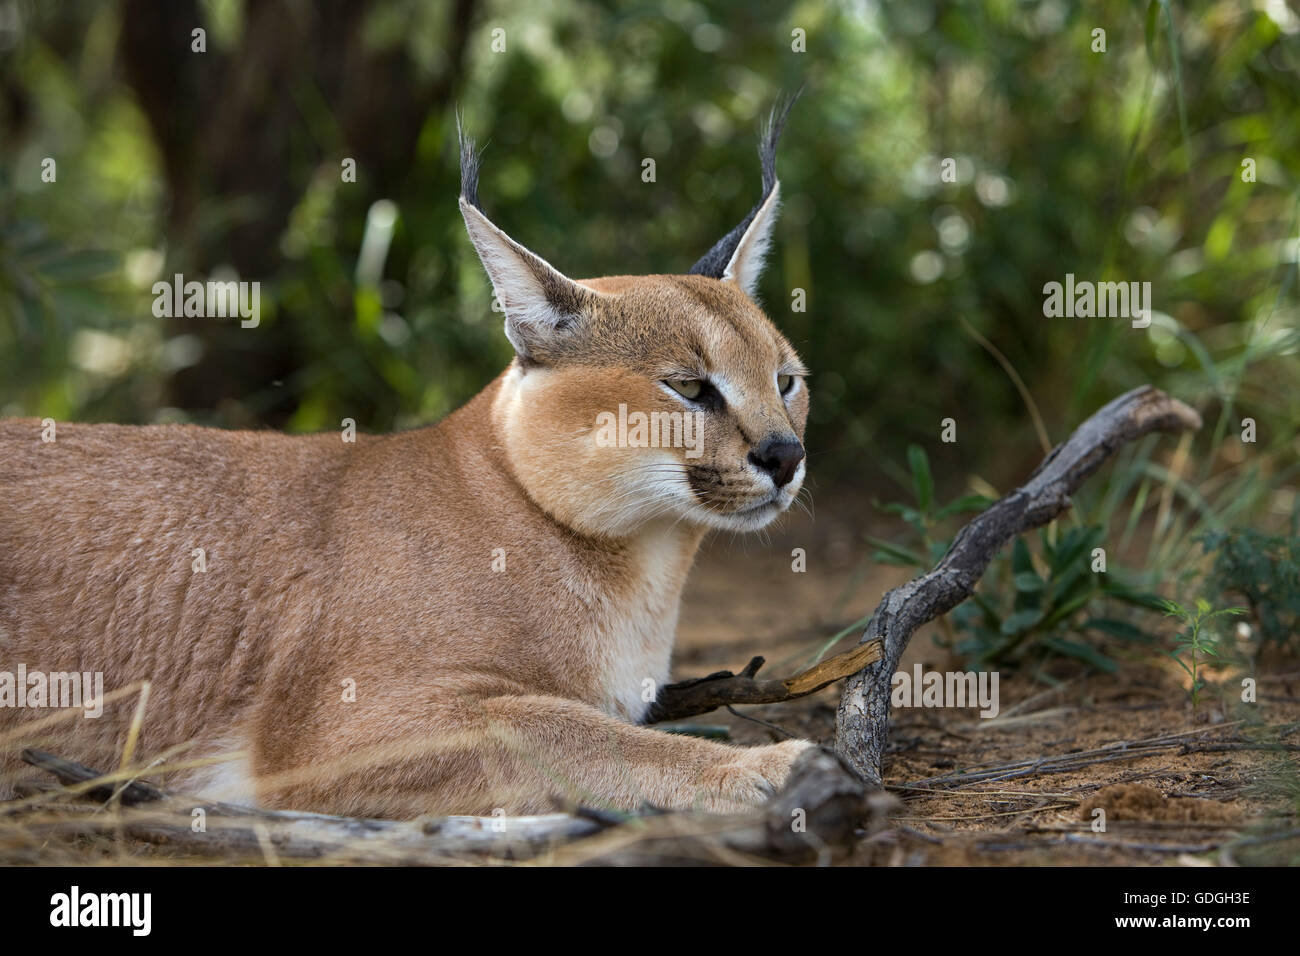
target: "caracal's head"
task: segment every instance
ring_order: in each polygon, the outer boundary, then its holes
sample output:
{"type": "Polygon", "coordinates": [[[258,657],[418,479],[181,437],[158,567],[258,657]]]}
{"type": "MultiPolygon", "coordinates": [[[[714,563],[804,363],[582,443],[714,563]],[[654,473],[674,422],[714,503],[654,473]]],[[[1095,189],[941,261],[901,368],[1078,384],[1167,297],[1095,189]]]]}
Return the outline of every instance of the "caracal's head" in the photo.
{"type": "Polygon", "coordinates": [[[760,144],[764,190],[760,203],[686,274],[570,279],[505,234],[484,215],[477,198],[478,155],[463,138],[461,212],[505,314],[506,333],[516,352],[493,413],[514,473],[533,500],[561,522],[586,534],[623,537],[654,523],[747,531],[762,528],[791,505],[806,474],[803,436],[809,402],[805,366],[753,299],[779,202],[774,151],[789,106],[775,111],[760,144]]]}

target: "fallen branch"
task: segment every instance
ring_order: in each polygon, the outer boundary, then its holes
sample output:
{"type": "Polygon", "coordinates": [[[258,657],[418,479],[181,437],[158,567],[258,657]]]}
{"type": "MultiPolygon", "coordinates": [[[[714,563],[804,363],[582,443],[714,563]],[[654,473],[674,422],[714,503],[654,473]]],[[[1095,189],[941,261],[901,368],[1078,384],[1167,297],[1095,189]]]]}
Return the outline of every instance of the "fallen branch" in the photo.
{"type": "Polygon", "coordinates": [[[788,678],[782,679],[756,680],[754,676],[765,661],[761,656],[754,657],[739,674],[722,671],[703,677],[664,686],[648,712],[646,723],[679,719],[705,713],[728,705],[779,703],[803,697],[859,671],[880,657],[881,650],[878,642],[859,644],[850,650],[826,659],[788,678]]]}
{"type": "Polygon", "coordinates": [[[1139,387],[1113,400],[1081,424],[1066,442],[1053,449],[1024,485],[991,505],[958,533],[947,553],[934,569],[883,596],[859,643],[880,642],[883,656],[845,682],[837,715],[836,750],[864,781],[880,787],[882,756],[887,742],[891,680],[911,636],[921,626],[947,612],[969,597],[989,563],[1004,545],[1022,532],[1048,523],[1070,506],[1070,495],[1120,447],[1152,431],[1175,431],[1200,428],[1201,419],[1194,409],[1150,386],[1139,387]]]}
{"type": "Polygon", "coordinates": [[[457,816],[398,821],[259,809],[205,801],[171,793],[139,780],[122,787],[88,767],[30,748],[21,754],[25,762],[54,774],[70,791],[48,791],[8,818],[26,830],[42,834],[85,835],[120,832],[137,839],[227,860],[232,856],[395,865],[437,865],[460,859],[492,857],[516,860],[563,852],[584,862],[649,863],[742,857],[791,861],[828,860],[833,850],[851,845],[854,833],[873,819],[883,822],[895,799],[879,793],[868,796],[852,772],[828,749],[802,755],[786,786],[766,807],[744,814],[661,813],[639,816],[588,810],[527,817],[457,816]],[[79,812],[76,804],[51,802],[62,795],[108,802],[119,788],[122,808],[116,812],[79,812]],[[202,808],[203,829],[195,830],[195,809],[202,808]],[[597,834],[616,834],[606,841],[590,842],[597,834]]]}
{"type": "MultiPolygon", "coordinates": [[[[25,826],[66,833],[112,832],[117,828],[136,839],[223,857],[233,854],[264,855],[268,845],[277,856],[292,859],[380,862],[392,865],[429,865],[474,855],[518,859],[530,857],[560,843],[597,833],[609,823],[563,813],[514,818],[457,816],[406,821],[343,817],[323,814],[256,809],[173,794],[141,781],[132,781],[121,789],[121,814],[74,815],[37,822],[22,820],[25,826]],[[203,829],[194,830],[195,809],[202,809],[203,829]]],[[[98,782],[103,776],[93,769],[39,750],[25,749],[21,759],[54,775],[76,795],[106,803],[121,784],[98,782]]]]}
{"type": "Polygon", "coordinates": [[[869,794],[851,770],[829,749],[814,749],[799,757],[784,788],[762,808],[746,814],[723,816],[705,814],[669,813],[639,819],[586,840],[558,849],[544,860],[557,865],[587,864],[612,865],[677,865],[695,863],[741,864],[765,860],[830,863],[837,852],[849,849],[860,834],[873,832],[884,826],[899,803],[895,797],[880,790],[869,794]]]}
{"type": "Polygon", "coordinates": [[[1053,755],[1046,755],[994,765],[975,765],[957,773],[913,781],[906,787],[936,790],[944,786],[960,787],[975,783],[1000,780],[1012,776],[1069,772],[1097,763],[1150,756],[1172,750],[1183,750],[1188,746],[1186,738],[1221,732],[1240,725],[1242,720],[1213,727],[1200,728],[1136,740],[1122,740],[1094,748],[1053,755]]]}

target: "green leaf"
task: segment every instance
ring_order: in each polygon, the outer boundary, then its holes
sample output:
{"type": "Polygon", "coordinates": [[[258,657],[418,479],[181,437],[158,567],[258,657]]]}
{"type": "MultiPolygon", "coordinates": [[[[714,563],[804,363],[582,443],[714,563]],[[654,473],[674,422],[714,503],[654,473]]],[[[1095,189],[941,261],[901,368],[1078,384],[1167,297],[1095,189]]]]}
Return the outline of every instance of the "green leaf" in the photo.
{"type": "Polygon", "coordinates": [[[876,504],[877,508],[885,512],[898,515],[921,536],[925,536],[926,532],[925,518],[918,509],[896,502],[883,505],[876,504]]]}
{"type": "Polygon", "coordinates": [[[1150,637],[1137,627],[1126,621],[1110,618],[1091,618],[1080,624],[1080,630],[1095,630],[1123,640],[1150,642],[1150,637]]]}
{"type": "Polygon", "coordinates": [[[920,518],[920,512],[916,509],[904,504],[895,502],[876,506],[884,512],[901,516],[910,523],[914,522],[920,518]]]}
{"type": "Polygon", "coordinates": [[[1158,0],[1150,0],[1146,14],[1145,21],[1144,37],[1146,52],[1150,63],[1153,67],[1158,66],[1155,51],[1155,44],[1158,28],[1160,6],[1158,0]]]}
{"type": "Polygon", "coordinates": [[[926,453],[921,447],[914,444],[908,446],[907,455],[911,469],[916,498],[920,511],[928,514],[933,503],[933,481],[926,453]]]}
{"type": "Polygon", "coordinates": [[[992,625],[997,626],[1000,620],[1000,616],[995,606],[983,595],[977,591],[972,593],[970,600],[978,607],[985,617],[986,621],[992,625]]]}
{"type": "Polygon", "coordinates": [[[1061,601],[1044,620],[1043,624],[1045,628],[1050,628],[1071,616],[1091,600],[1094,596],[1093,590],[1088,590],[1061,601]]]}
{"type": "Polygon", "coordinates": [[[1243,607],[1229,607],[1213,611],[1205,620],[1209,620],[1226,615],[1235,616],[1248,613],[1247,609],[1243,607]]]}
{"type": "Polygon", "coordinates": [[[1074,567],[1083,555],[1091,551],[1101,539],[1104,530],[1099,526],[1092,526],[1084,528],[1073,528],[1066,532],[1058,546],[1052,554],[1050,563],[1053,575],[1058,575],[1074,567]]]}
{"type": "Polygon", "coordinates": [[[935,519],[942,519],[958,513],[975,512],[981,512],[996,500],[980,494],[971,494],[957,499],[939,509],[935,514],[935,519]]]}
{"type": "Polygon", "coordinates": [[[1036,572],[1029,549],[1022,538],[1017,538],[1013,545],[1012,554],[1012,569],[1014,573],[1036,572]]]}
{"type": "Polygon", "coordinates": [[[82,281],[101,277],[118,269],[119,259],[115,253],[88,250],[71,253],[45,262],[39,269],[40,274],[47,278],[65,281],[82,281]]]}
{"type": "Polygon", "coordinates": [[[904,547],[876,538],[869,537],[868,541],[878,549],[872,558],[879,563],[892,564],[896,565],[924,567],[923,559],[916,553],[904,547]]]}
{"type": "Polygon", "coordinates": [[[1001,631],[1004,635],[1015,635],[1023,632],[1034,626],[1041,617],[1041,610],[1034,608],[1014,612],[1002,622],[1001,631]]]}
{"type": "Polygon", "coordinates": [[[1116,662],[1089,645],[1057,638],[1047,638],[1042,642],[1046,646],[1062,654],[1085,662],[1101,670],[1112,673],[1118,670],[1118,666],[1116,662]]]}
{"type": "Polygon", "coordinates": [[[1041,591],[1045,585],[1044,580],[1036,573],[1031,571],[1018,573],[1014,576],[1014,585],[1017,591],[1026,592],[1030,592],[1041,591]]]}
{"type": "Polygon", "coordinates": [[[1181,69],[1181,57],[1179,44],[1173,21],[1170,0],[1158,0],[1160,9],[1164,14],[1167,40],[1169,45],[1170,57],[1173,69],[1173,85],[1178,111],[1180,133],[1184,154],[1185,168],[1189,168],[1192,161],[1190,138],[1185,97],[1181,69]]]}
{"type": "Polygon", "coordinates": [[[1163,611],[1167,616],[1184,617],[1184,609],[1175,602],[1149,592],[1138,592],[1120,587],[1111,587],[1106,589],[1106,596],[1131,605],[1147,608],[1151,610],[1163,611]]]}
{"type": "Polygon", "coordinates": [[[1052,580],[1053,604],[1058,604],[1071,599],[1078,594],[1093,591],[1097,586],[1096,577],[1085,567],[1077,564],[1052,580]]]}

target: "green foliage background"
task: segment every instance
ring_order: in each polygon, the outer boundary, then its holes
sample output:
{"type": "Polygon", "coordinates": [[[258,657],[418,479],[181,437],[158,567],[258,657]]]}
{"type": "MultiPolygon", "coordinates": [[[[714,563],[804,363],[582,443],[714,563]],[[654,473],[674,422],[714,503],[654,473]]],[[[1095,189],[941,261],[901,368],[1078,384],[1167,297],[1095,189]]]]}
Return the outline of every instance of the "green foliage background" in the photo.
{"type": "Polygon", "coordinates": [[[481,197],[499,225],[571,276],[685,271],[757,198],[756,125],[779,93],[806,84],[779,155],[785,202],[762,299],[813,369],[812,468],[821,483],[898,463],[912,441],[930,447],[936,474],[1019,475],[1041,455],[1024,398],[981,336],[1020,374],[1054,441],[1116,393],[1148,380],[1197,405],[1213,424],[1196,447],[1231,468],[1243,457],[1222,441],[1246,414],[1260,423],[1252,464],[1292,487],[1300,408],[1300,318],[1295,281],[1300,191],[1300,16],[1281,2],[1063,2],[720,3],[449,0],[291,3],[0,0],[0,413],[98,421],[176,421],[318,430],[350,417],[372,432],[430,422],[458,405],[504,367],[510,352],[456,209],[455,108],[487,148],[481,197]],[[149,285],[176,272],[260,280],[263,325],[154,318],[149,285]],[[1151,281],[1158,313],[1147,331],[1113,319],[1044,319],[1042,286],[1069,273],[1086,280],[1151,281]],[[382,238],[382,199],[395,203],[396,221],[378,273],[357,267],[369,217],[372,240],[382,238]],[[941,419],[958,419],[958,445],[936,445],[941,419]],[[959,182],[939,182],[941,158],[955,158],[959,182]],[[207,29],[207,53],[190,52],[192,27],[207,29]],[[344,157],[357,159],[357,183],[339,181],[344,157]],[[642,158],[656,158],[657,183],[641,182],[642,158]],[[57,159],[57,182],[41,182],[42,158],[57,159]],[[791,311],[792,289],[807,290],[807,312],[791,311]],[[791,51],[793,30],[806,30],[806,53],[791,51]],[[504,29],[506,53],[492,52],[492,30],[504,29]],[[1243,159],[1255,160],[1256,182],[1242,181],[1243,159]],[[1096,28],[1105,29],[1106,52],[1092,51],[1096,28]]]}

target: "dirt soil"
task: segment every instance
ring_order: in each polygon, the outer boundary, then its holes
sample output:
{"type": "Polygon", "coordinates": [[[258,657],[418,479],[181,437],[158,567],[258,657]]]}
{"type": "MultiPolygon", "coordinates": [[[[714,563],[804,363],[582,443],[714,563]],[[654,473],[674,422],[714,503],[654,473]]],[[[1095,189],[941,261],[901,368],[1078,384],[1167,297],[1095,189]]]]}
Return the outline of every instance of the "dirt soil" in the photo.
{"type": "MultiPolygon", "coordinates": [[[[1258,703],[1240,705],[1240,676],[1221,675],[1221,694],[1206,692],[1193,710],[1181,670],[1151,647],[1129,654],[1110,648],[1123,662],[1117,674],[1100,674],[1067,660],[1050,672],[1058,687],[1022,675],[1001,673],[999,716],[981,720],[976,709],[896,708],[884,782],[902,802],[889,827],[863,838],[845,863],[884,865],[1208,865],[1300,863],[1300,760],[1300,660],[1258,660],[1258,703]]],[[[686,593],[674,672],[676,680],[741,667],[756,653],[766,657],[765,677],[786,676],[805,666],[835,632],[873,610],[882,593],[910,576],[903,570],[866,563],[856,520],[844,524],[799,516],[762,541],[721,536],[706,544],[686,593]],[[806,572],[791,570],[795,547],[806,550],[806,572]]],[[[725,729],[733,741],[752,745],[782,738],[778,731],[746,718],[756,718],[796,735],[831,744],[840,684],[798,701],[743,709],[744,718],[723,711],[681,722],[725,729]]],[[[965,670],[935,639],[934,625],[915,636],[901,669],[965,670]]],[[[853,634],[830,649],[845,650],[857,639],[853,634]]]]}

